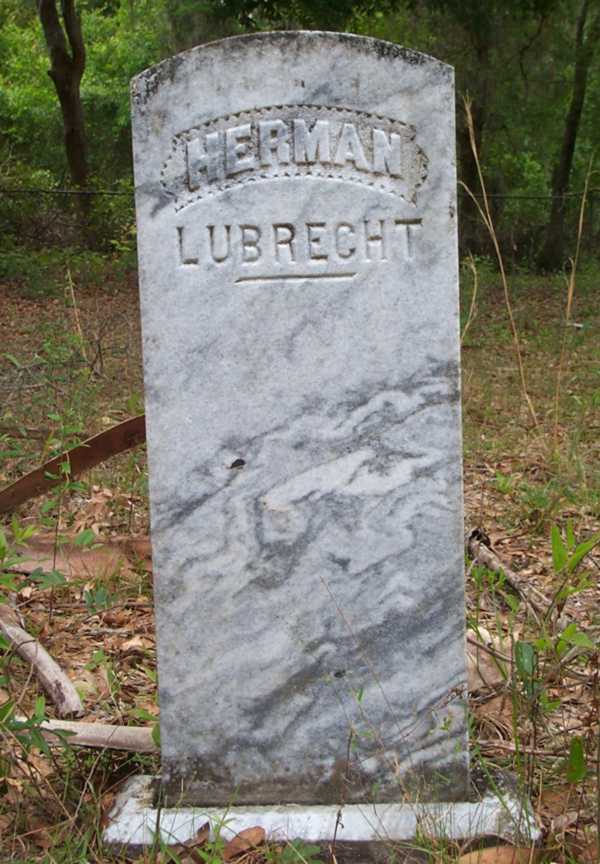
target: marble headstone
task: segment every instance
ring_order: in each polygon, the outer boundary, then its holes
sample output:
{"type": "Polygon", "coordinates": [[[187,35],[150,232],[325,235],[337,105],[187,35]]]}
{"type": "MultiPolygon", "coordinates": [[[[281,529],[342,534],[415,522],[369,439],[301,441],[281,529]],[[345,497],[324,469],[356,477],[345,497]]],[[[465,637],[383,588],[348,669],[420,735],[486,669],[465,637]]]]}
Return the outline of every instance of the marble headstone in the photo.
{"type": "Polygon", "coordinates": [[[407,792],[428,800],[456,800],[467,796],[463,562],[453,73],[437,60],[384,42],[347,35],[301,31],[237,37],[190,50],[134,78],[132,100],[158,647],[163,787],[170,803],[319,803],[399,800],[407,792]]]}

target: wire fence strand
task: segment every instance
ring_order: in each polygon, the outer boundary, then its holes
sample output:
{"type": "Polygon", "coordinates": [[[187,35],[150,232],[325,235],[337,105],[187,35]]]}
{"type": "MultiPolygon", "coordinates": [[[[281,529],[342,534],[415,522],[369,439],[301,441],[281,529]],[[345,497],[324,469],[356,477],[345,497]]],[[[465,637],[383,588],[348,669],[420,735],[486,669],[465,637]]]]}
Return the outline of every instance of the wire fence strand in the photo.
{"type": "MultiPolygon", "coordinates": [[[[135,188],[83,188],[0,185],[0,200],[5,201],[0,213],[0,231],[8,242],[9,251],[18,247],[47,248],[57,245],[70,245],[92,248],[109,248],[130,231],[134,221],[135,188]],[[85,202],[85,213],[76,201],[85,202]]],[[[574,236],[581,201],[587,196],[581,247],[586,254],[597,257],[600,246],[600,187],[586,189],[569,191],[562,195],[497,191],[488,193],[497,234],[503,248],[513,264],[535,261],[547,229],[551,201],[558,199],[562,201],[565,237],[574,236]]],[[[464,189],[457,187],[460,254],[493,255],[489,239],[473,204],[483,202],[480,194],[471,195],[464,189]]]]}
{"type": "MultiPolygon", "coordinates": [[[[0,187],[0,194],[13,195],[29,195],[33,194],[56,195],[89,196],[97,195],[112,196],[121,196],[134,197],[135,189],[129,190],[94,189],[46,188],[20,187],[18,188],[0,187]]],[[[570,191],[561,195],[543,194],[522,194],[500,193],[489,193],[487,198],[506,200],[551,200],[563,198],[580,198],[585,195],[600,193],[600,187],[586,190],[570,191]]],[[[458,196],[463,198],[470,197],[480,198],[480,195],[471,196],[464,191],[458,190],[458,196]]]]}

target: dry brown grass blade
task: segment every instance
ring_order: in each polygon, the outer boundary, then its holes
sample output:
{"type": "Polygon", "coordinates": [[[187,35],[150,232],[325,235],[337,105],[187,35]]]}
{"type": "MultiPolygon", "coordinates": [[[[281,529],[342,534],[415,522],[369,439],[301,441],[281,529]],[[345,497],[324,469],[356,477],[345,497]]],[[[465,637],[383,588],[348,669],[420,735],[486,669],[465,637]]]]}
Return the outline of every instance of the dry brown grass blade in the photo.
{"type": "Polygon", "coordinates": [[[75,289],[70,268],[67,266],[65,293],[68,288],[68,295],[72,305],[74,325],[81,353],[86,364],[89,366],[89,359],[86,350],[86,341],[84,336],[75,294],[75,289]]]}
{"type": "Polygon", "coordinates": [[[470,100],[465,99],[464,103],[471,148],[477,169],[483,203],[483,209],[472,190],[463,183],[461,184],[474,203],[487,229],[493,244],[500,272],[506,307],[510,325],[519,373],[522,394],[525,401],[534,426],[538,425],[537,415],[528,390],[518,331],[514,317],[503,257],[500,248],[492,217],[477,147],[470,100]]]}
{"type": "Polygon", "coordinates": [[[479,283],[477,270],[473,256],[469,254],[466,260],[467,264],[473,275],[473,292],[467,319],[461,334],[461,346],[464,342],[465,338],[474,318],[475,314],[479,283]]]}
{"type": "Polygon", "coordinates": [[[584,222],[585,209],[587,205],[590,182],[593,172],[593,156],[588,166],[579,213],[575,254],[571,262],[571,269],[567,285],[567,299],[563,335],[556,378],[556,383],[554,413],[554,442],[555,450],[558,446],[558,435],[560,412],[560,401],[564,364],[566,356],[568,330],[570,323],[576,284],[576,275],[579,262],[584,222]]]}

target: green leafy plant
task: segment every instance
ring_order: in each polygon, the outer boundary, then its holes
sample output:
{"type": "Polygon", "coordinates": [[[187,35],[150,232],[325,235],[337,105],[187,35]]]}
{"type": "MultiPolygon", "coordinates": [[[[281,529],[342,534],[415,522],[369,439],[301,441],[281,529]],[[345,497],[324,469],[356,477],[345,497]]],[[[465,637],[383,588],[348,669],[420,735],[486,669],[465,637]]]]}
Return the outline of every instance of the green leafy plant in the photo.
{"type": "Polygon", "coordinates": [[[579,783],[585,779],[587,772],[587,768],[584,744],[583,740],[580,736],[574,735],[570,741],[568,758],[565,763],[566,780],[570,783],[579,783]]]}
{"type": "Polygon", "coordinates": [[[109,608],[114,601],[114,595],[108,592],[105,586],[101,584],[84,591],[84,601],[89,614],[95,614],[109,608]]]}
{"type": "Polygon", "coordinates": [[[278,864],[309,864],[322,864],[321,851],[318,846],[297,839],[291,841],[283,848],[278,859],[278,864]]]}

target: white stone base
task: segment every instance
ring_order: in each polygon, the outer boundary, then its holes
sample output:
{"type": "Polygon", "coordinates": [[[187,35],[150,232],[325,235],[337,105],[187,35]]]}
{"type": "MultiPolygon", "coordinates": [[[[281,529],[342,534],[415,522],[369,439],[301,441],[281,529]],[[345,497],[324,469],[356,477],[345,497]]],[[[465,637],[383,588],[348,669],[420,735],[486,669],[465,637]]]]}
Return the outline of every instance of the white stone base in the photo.
{"type": "MultiPolygon", "coordinates": [[[[326,842],[333,839],[339,808],[334,805],[233,806],[229,809],[221,807],[170,807],[159,810],[153,804],[152,776],[139,776],[128,781],[109,814],[109,823],[104,832],[104,841],[112,847],[141,847],[153,844],[159,831],[163,844],[182,843],[194,837],[199,828],[209,820],[214,831],[220,824],[225,840],[247,827],[262,826],[271,840],[297,839],[326,842]]],[[[357,804],[344,805],[336,836],[339,842],[386,842],[414,840],[416,836],[464,840],[494,836],[511,842],[531,844],[539,841],[541,835],[528,801],[519,801],[510,791],[503,791],[498,798],[490,793],[478,802],[357,804]]]]}

